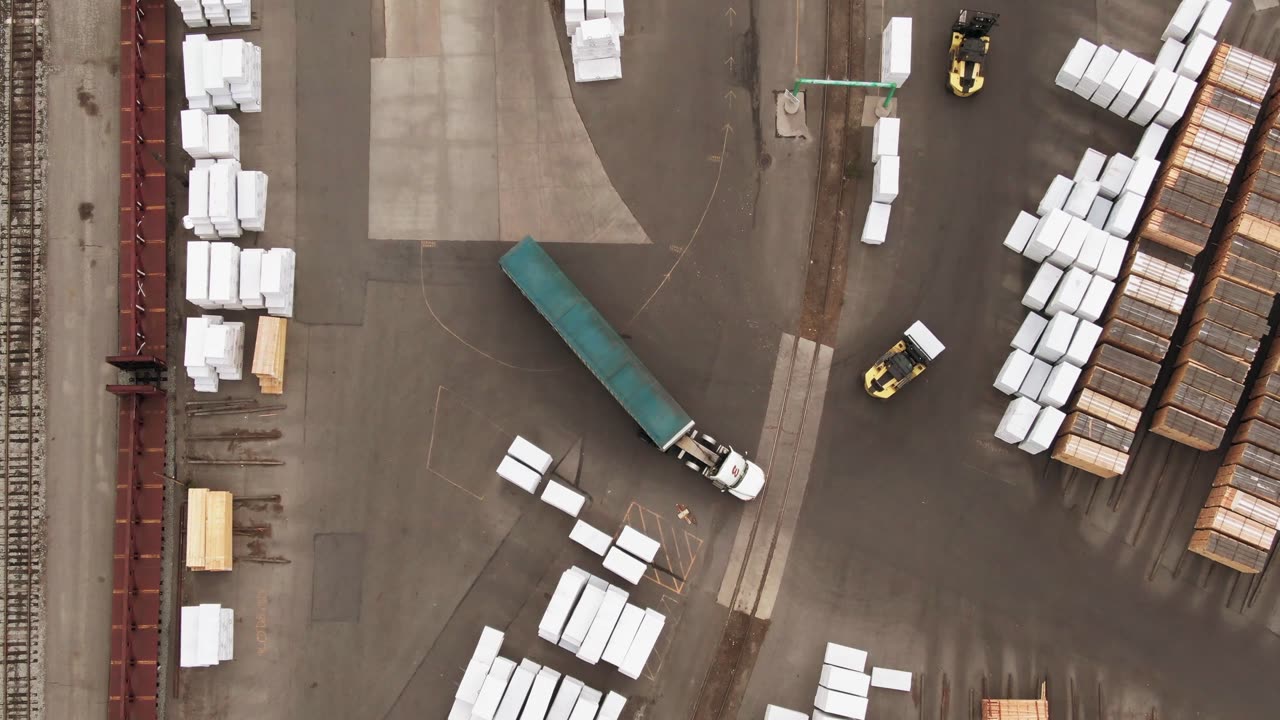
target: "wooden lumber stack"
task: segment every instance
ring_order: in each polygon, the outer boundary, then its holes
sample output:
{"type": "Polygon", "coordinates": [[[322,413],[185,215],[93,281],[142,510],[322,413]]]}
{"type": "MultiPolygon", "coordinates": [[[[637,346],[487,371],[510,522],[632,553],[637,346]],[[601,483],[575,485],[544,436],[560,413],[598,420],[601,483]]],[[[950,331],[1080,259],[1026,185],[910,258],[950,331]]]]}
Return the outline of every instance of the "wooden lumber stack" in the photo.
{"type": "Polygon", "coordinates": [[[261,393],[279,395],[283,393],[283,385],[285,362],[287,331],[287,322],[285,318],[263,316],[259,321],[251,372],[259,379],[261,393]]]}
{"type": "MultiPolygon", "coordinates": [[[[1260,341],[1271,332],[1268,318],[1280,286],[1280,174],[1280,134],[1276,131],[1274,108],[1263,117],[1262,104],[1274,75],[1275,63],[1222,44],[1215,53],[1182,137],[1199,149],[1231,164],[1232,174],[1239,163],[1245,164],[1247,177],[1228,209],[1228,223],[1194,307],[1189,333],[1179,354],[1175,373],[1159,402],[1160,411],[1153,420],[1153,432],[1198,449],[1211,450],[1221,446],[1226,428],[1244,396],[1243,381],[1260,348],[1260,341]],[[1261,120],[1263,133],[1251,149],[1245,146],[1254,123],[1261,120]]],[[[1198,221],[1209,216],[1200,210],[1225,198],[1226,183],[1218,176],[1206,177],[1204,167],[1180,167],[1166,174],[1164,181],[1196,202],[1182,205],[1183,216],[1198,221]]]]}
{"type": "Polygon", "coordinates": [[[1273,338],[1271,348],[1249,393],[1251,400],[1245,408],[1243,420],[1237,428],[1228,451],[1197,521],[1189,550],[1245,573],[1258,573],[1263,568],[1274,544],[1276,529],[1280,527],[1280,343],[1273,338]]]}
{"type": "Polygon", "coordinates": [[[1049,720],[1049,711],[1045,683],[1041,683],[1040,698],[1032,700],[982,699],[982,711],[981,720],[1049,720]]]}
{"type": "Polygon", "coordinates": [[[231,492],[209,490],[202,488],[190,488],[188,492],[186,546],[186,566],[192,570],[215,571],[231,571],[233,562],[233,535],[232,530],[233,500],[231,492]]]}

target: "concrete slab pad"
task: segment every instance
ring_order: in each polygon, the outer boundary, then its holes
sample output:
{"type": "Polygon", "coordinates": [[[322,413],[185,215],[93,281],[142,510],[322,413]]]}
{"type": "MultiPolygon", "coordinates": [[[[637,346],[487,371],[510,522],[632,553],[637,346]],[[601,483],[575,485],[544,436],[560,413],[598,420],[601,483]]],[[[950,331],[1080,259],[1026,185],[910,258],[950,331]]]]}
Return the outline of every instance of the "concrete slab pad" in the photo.
{"type": "Polygon", "coordinates": [[[491,56],[495,51],[495,22],[493,0],[440,0],[441,41],[443,53],[450,56],[459,55],[476,55],[483,54],[491,56]]]}
{"type": "Polygon", "coordinates": [[[360,618],[364,574],[365,540],[363,533],[320,533],[313,536],[314,566],[311,605],[311,621],[316,622],[357,622],[360,618]]]}
{"type": "Polygon", "coordinates": [[[440,0],[383,0],[383,14],[385,30],[385,56],[389,58],[438,56],[443,52],[440,0]]]}
{"type": "Polygon", "coordinates": [[[498,112],[498,141],[503,144],[512,143],[532,143],[538,139],[537,100],[533,97],[504,97],[500,95],[497,102],[498,112]]]}

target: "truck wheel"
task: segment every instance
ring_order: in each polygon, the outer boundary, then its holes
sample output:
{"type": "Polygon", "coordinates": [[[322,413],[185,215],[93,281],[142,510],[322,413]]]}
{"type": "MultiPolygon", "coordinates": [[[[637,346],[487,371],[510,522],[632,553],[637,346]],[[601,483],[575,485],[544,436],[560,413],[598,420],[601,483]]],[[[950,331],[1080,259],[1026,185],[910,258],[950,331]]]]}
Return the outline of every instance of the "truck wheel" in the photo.
{"type": "Polygon", "coordinates": [[[702,471],[701,467],[697,463],[690,461],[686,461],[684,464],[690,469],[696,472],[701,473],[702,471]]]}
{"type": "Polygon", "coordinates": [[[713,437],[704,433],[699,437],[703,445],[709,448],[714,450],[718,445],[717,441],[713,437]]]}

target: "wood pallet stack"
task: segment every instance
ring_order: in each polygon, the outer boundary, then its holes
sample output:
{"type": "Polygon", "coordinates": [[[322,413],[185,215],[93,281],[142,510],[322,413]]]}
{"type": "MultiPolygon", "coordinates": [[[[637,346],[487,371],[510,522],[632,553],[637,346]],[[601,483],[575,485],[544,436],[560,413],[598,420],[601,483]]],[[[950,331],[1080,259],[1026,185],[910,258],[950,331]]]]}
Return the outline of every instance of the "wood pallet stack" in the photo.
{"type": "Polygon", "coordinates": [[[1046,684],[1042,682],[1040,689],[1040,698],[1032,700],[982,699],[982,711],[981,720],[1049,720],[1049,714],[1046,688],[1046,684]]]}
{"type": "Polygon", "coordinates": [[[231,571],[233,562],[233,537],[232,526],[233,504],[232,492],[214,491],[202,488],[190,488],[188,492],[186,544],[186,565],[189,569],[205,571],[231,571]]]}
{"type": "Polygon", "coordinates": [[[1188,339],[1177,351],[1174,374],[1152,420],[1151,431],[1206,451],[1220,446],[1244,388],[1242,384],[1262,339],[1269,331],[1267,319],[1273,296],[1280,286],[1280,204],[1260,195],[1280,185],[1266,177],[1252,182],[1259,194],[1244,211],[1237,202],[1229,229],[1198,298],[1190,298],[1195,257],[1207,247],[1229,185],[1240,163],[1255,161],[1259,168],[1280,168],[1280,156],[1247,159],[1245,145],[1259,116],[1276,64],[1222,43],[1212,53],[1201,83],[1155,179],[1104,322],[1104,333],[1068,412],[1085,415],[1065,424],[1052,457],[1105,478],[1122,474],[1128,462],[1127,433],[1135,431],[1161,367],[1176,346],[1172,339],[1184,308],[1195,307],[1188,339]]]}
{"type": "Polygon", "coordinates": [[[285,362],[287,331],[287,321],[283,318],[264,316],[259,320],[251,371],[259,379],[261,393],[277,395],[283,394],[283,383],[285,362]]]}
{"type": "Polygon", "coordinates": [[[1197,519],[1189,550],[1245,573],[1258,573],[1264,567],[1275,540],[1276,529],[1280,526],[1280,343],[1273,340],[1271,349],[1251,390],[1249,403],[1203,509],[1197,519]]]}

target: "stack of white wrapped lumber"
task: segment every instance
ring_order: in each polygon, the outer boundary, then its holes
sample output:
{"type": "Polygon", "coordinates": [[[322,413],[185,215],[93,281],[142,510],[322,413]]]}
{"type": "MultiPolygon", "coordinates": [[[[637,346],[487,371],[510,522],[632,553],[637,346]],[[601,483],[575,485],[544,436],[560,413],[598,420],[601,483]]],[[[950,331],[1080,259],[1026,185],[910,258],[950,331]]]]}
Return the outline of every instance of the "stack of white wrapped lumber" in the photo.
{"type": "Polygon", "coordinates": [[[575,81],[579,83],[618,79],[622,77],[620,32],[615,24],[607,18],[587,19],[580,23],[572,34],[570,43],[574,69],[575,81]]]}
{"type": "Polygon", "coordinates": [[[606,693],[587,686],[583,682],[526,658],[518,664],[499,655],[505,635],[494,628],[485,627],[454,695],[454,701],[446,720],[471,720],[478,718],[497,720],[548,720],[552,719],[619,720],[627,699],[613,691],[606,693]]]}
{"type": "Polygon", "coordinates": [[[243,373],[243,365],[245,326],[240,322],[226,323],[221,316],[206,315],[187,318],[184,348],[184,364],[187,374],[194,380],[194,389],[198,392],[217,392],[220,380],[240,380],[243,373]]]}
{"type": "Polygon", "coordinates": [[[233,659],[234,629],[234,611],[230,608],[224,608],[217,604],[202,604],[197,606],[183,606],[180,613],[180,667],[210,667],[233,659]]]}
{"type": "Polygon", "coordinates": [[[238,108],[245,112],[260,112],[262,96],[261,63],[262,55],[261,48],[241,39],[231,39],[212,41],[204,34],[186,35],[182,45],[185,94],[190,108],[212,113],[216,110],[229,110],[238,108]]]}
{"type": "Polygon", "coordinates": [[[628,592],[576,567],[571,567],[563,573],[540,621],[538,634],[541,638],[573,653],[580,659],[593,665],[602,660],[618,668],[619,672],[633,679],[638,679],[652,653],[666,620],[663,614],[628,603],[628,592]]]}

